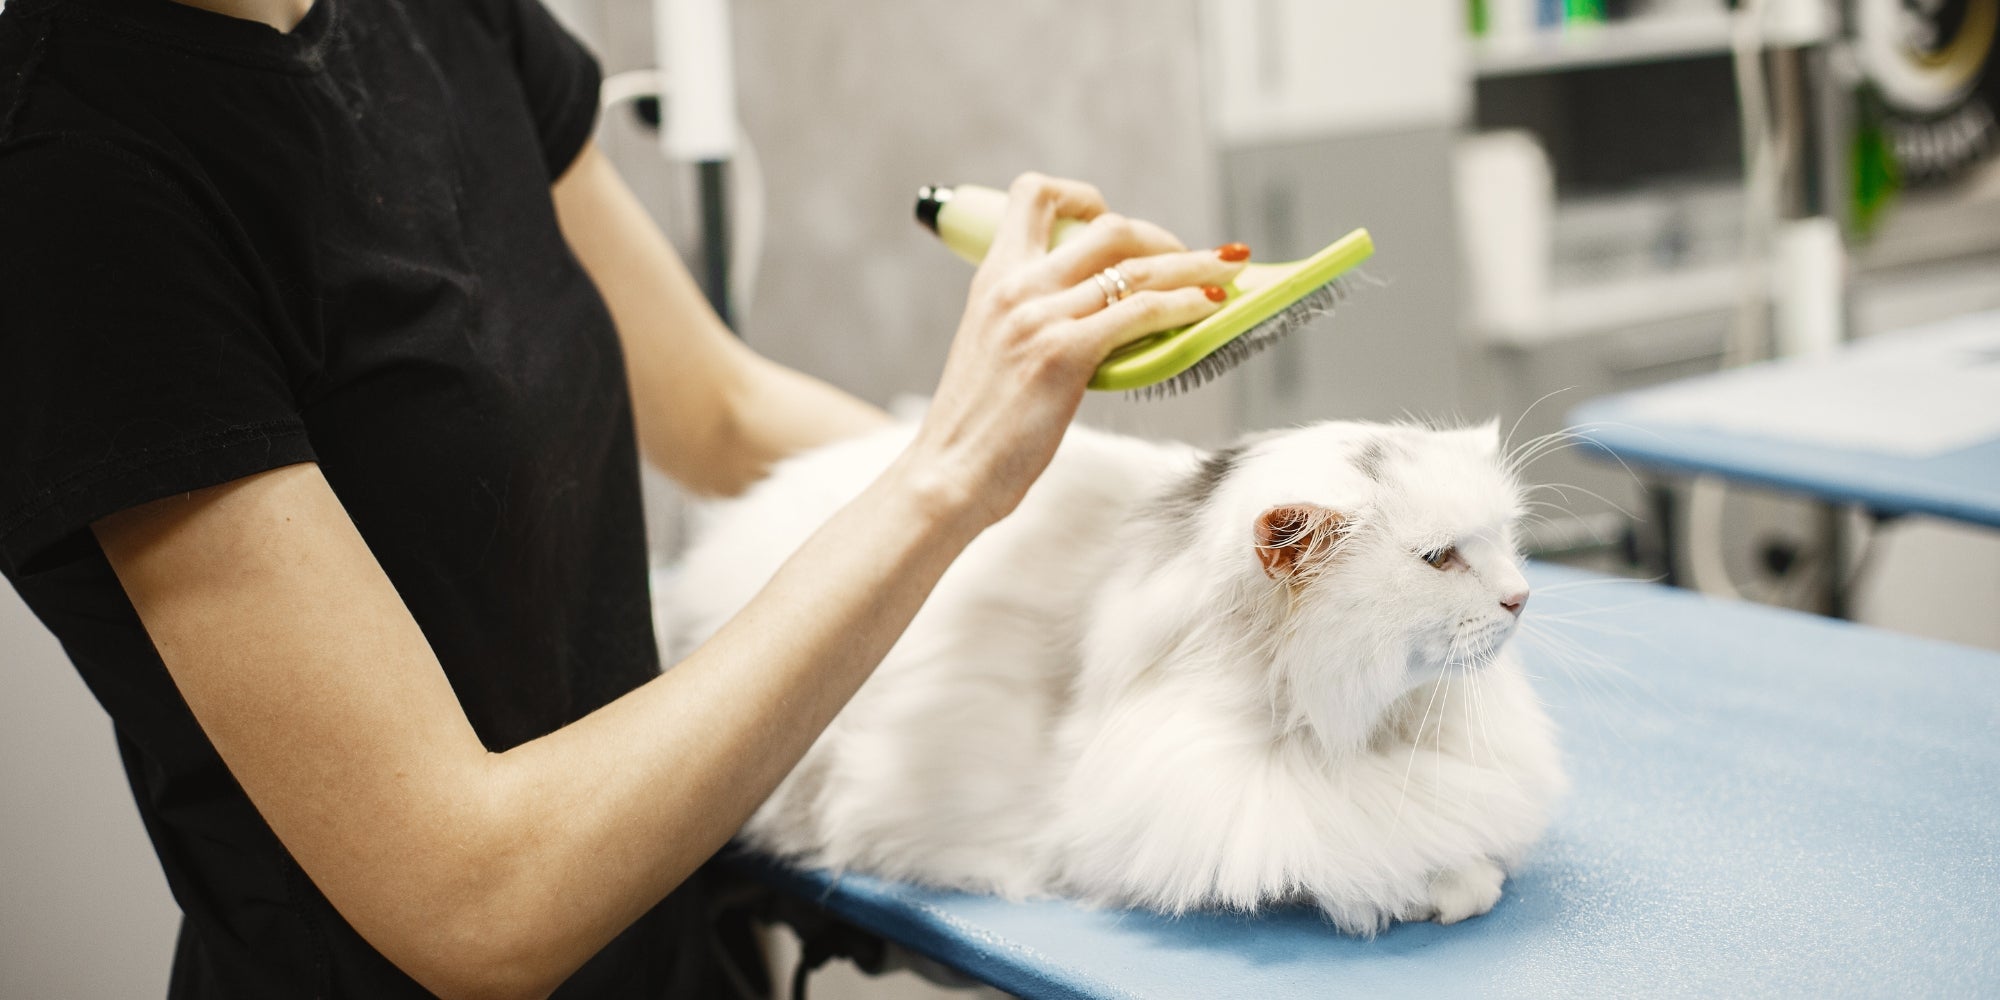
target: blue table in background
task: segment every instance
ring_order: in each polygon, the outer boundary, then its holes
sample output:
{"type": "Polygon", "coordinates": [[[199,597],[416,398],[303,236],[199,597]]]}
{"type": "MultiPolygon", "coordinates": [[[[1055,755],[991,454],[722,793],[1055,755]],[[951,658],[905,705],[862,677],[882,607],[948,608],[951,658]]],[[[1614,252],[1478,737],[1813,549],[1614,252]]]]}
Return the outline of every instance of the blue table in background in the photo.
{"type": "Polygon", "coordinates": [[[1059,902],[1013,903],[862,878],[753,866],[764,880],[902,945],[1025,998],[1233,998],[1635,996],[2000,997],[2000,654],[1885,633],[1849,623],[1710,599],[1668,588],[1535,565],[1527,629],[1517,640],[1558,725],[1574,788],[1547,837],[1512,879],[1493,913],[1456,926],[1398,925],[1371,942],[1341,936],[1306,910],[1169,919],[1145,913],[1093,911],[1059,902]],[[1536,640],[1532,630],[1555,631],[1564,640],[1536,640]],[[1588,648],[1591,662],[1577,662],[1571,648],[1588,648]]]}
{"type": "Polygon", "coordinates": [[[1807,496],[1829,503],[1858,505],[1881,515],[1923,514],[2000,529],[2000,438],[1939,455],[1920,457],[1886,455],[1668,423],[1633,414],[1630,408],[1638,393],[1601,398],[1574,409],[1570,416],[1570,425],[1586,429],[1589,445],[1635,468],[1694,475],[1709,474],[1807,496]]]}
{"type": "MultiPolygon", "coordinates": [[[[1796,391],[1804,383],[1894,365],[1899,356],[1937,350],[1937,345],[1951,345],[1957,372],[1983,371],[1976,381],[1938,385],[1937,393],[1979,393],[1983,398],[1970,401],[1985,418],[2000,413],[2000,384],[1990,373],[2000,370],[2000,312],[1970,314],[1852,344],[1828,358],[1765,363],[1593,400],[1572,411],[1570,423],[1586,432],[1586,442],[1636,468],[1688,474],[1712,474],[1813,497],[1829,503],[1857,505],[1884,515],[1923,514],[2000,528],[2000,428],[1990,419],[1979,422],[1986,430],[1941,453],[1905,454],[1807,440],[1780,427],[1760,428],[1740,417],[1723,428],[1680,405],[1677,416],[1659,416],[1662,402],[1718,399],[1718,388],[1740,398],[1747,393],[1796,391]]],[[[1837,410],[1869,422],[1893,420],[1896,406],[1909,404],[1907,384],[1903,392],[1871,393],[1863,389],[1838,396],[1837,410]]],[[[1851,376],[1835,384],[1852,386],[1851,376]]]]}

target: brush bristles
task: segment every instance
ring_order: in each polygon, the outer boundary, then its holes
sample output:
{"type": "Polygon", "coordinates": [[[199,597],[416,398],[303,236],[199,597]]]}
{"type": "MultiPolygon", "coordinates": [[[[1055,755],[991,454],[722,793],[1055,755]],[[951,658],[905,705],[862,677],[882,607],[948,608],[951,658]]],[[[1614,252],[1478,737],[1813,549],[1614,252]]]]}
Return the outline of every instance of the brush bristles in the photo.
{"type": "Polygon", "coordinates": [[[1127,392],[1128,399],[1151,400],[1165,398],[1195,389],[1226,372],[1320,316],[1330,314],[1348,294],[1348,281],[1342,276],[1302,296],[1284,309],[1252,327],[1242,335],[1224,344],[1183,372],[1160,382],[1127,392]]]}

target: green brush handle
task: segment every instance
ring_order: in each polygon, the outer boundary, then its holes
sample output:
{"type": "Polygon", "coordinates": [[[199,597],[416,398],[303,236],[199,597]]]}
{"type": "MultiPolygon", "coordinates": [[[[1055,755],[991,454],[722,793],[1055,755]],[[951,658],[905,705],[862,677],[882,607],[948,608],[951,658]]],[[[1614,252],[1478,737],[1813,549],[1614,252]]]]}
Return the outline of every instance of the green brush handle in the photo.
{"type": "MultiPolygon", "coordinates": [[[[931,229],[949,249],[975,266],[982,262],[996,235],[1008,198],[1004,191],[978,185],[965,184],[946,188],[925,187],[919,191],[918,218],[926,227],[931,229]]],[[[1051,249],[1065,241],[1086,224],[1082,220],[1064,218],[1056,220],[1051,236],[1051,249]]]]}
{"type": "MultiPolygon", "coordinates": [[[[1095,372],[1089,388],[1113,391],[1147,387],[1179,375],[1266,321],[1283,313],[1300,300],[1372,254],[1373,246],[1366,230],[1357,230],[1303,261],[1249,265],[1226,289],[1224,309],[1195,324],[1143,336],[1114,350],[1095,372]]],[[[972,184],[947,188],[921,188],[915,214],[955,254],[976,265],[982,261],[1006,212],[1007,194],[1002,191],[972,184]]],[[[1068,240],[1086,223],[1073,219],[1059,219],[1051,232],[1051,248],[1068,240]]]]}
{"type": "Polygon", "coordinates": [[[1144,336],[1113,350],[1097,368],[1089,388],[1116,391],[1144,388],[1181,374],[1231,342],[1256,330],[1259,325],[1292,309],[1296,303],[1372,256],[1374,246],[1366,229],[1357,229],[1303,261],[1248,265],[1226,289],[1230,295],[1223,309],[1196,324],[1144,336]]]}

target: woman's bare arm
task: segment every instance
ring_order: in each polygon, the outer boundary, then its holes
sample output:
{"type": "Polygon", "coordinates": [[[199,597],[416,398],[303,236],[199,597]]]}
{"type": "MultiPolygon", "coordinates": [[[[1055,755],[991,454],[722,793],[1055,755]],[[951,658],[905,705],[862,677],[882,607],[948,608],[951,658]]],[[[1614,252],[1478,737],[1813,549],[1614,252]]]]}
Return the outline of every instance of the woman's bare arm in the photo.
{"type": "Polygon", "coordinates": [[[365,939],[420,982],[443,996],[536,996],[547,992],[719,848],[798,759],[889,647],[946,565],[973,533],[972,524],[904,469],[893,472],[816,534],[757,599],[699,651],[661,677],[569,727],[504,753],[488,754],[476,737],[425,639],[315,466],[300,464],[141,507],[97,524],[103,547],[194,715],[263,816],[320,888],[365,939]]]}
{"type": "Polygon", "coordinates": [[[826,383],[765,359],[744,345],[721,323],[660,231],[595,144],[587,146],[553,189],[563,232],[610,307],[624,349],[641,446],[650,461],[689,489],[712,495],[732,495],[755,481],[773,461],[797,451],[874,429],[888,420],[878,409],[826,383]]]}

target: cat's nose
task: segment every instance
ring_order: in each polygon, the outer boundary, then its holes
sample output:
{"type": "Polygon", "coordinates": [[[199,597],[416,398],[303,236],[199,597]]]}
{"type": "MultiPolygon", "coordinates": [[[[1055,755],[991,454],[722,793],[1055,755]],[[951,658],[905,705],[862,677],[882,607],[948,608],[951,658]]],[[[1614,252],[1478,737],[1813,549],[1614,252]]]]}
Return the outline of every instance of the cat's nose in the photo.
{"type": "Polygon", "coordinates": [[[1503,596],[1499,601],[1502,607],[1517,617],[1521,614],[1529,595],[1529,591],[1525,588],[1515,593],[1503,596]]]}

